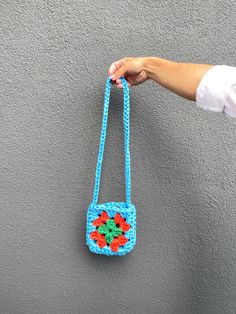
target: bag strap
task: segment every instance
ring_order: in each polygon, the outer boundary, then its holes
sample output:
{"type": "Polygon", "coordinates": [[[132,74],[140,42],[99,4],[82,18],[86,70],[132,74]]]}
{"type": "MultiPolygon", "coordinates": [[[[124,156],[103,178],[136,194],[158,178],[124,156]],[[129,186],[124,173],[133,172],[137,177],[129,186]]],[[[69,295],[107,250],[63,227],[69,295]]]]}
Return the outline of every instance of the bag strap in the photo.
{"type": "MultiPolygon", "coordinates": [[[[129,137],[130,133],[129,118],[130,109],[129,94],[129,89],[128,84],[125,78],[121,77],[122,84],[123,88],[123,100],[124,104],[123,111],[124,140],[124,148],[125,170],[125,176],[126,198],[126,206],[128,207],[131,203],[131,182],[130,159],[130,151],[129,147],[130,143],[129,137]]],[[[112,83],[111,79],[109,77],[106,82],[105,90],[104,103],[104,107],[102,125],[100,140],[100,144],[97,163],[95,179],[93,199],[93,204],[96,205],[98,201],[100,182],[102,163],[103,159],[105,142],[106,136],[108,116],[109,102],[110,98],[110,94],[112,83]]]]}

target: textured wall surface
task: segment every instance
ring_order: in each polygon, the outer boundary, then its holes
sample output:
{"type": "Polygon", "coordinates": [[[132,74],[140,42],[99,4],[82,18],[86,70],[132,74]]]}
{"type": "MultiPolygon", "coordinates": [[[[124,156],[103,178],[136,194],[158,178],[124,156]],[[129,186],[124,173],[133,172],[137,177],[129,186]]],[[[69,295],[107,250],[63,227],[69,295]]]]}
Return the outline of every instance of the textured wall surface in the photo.
{"type": "MultiPolygon", "coordinates": [[[[236,19],[235,1],[198,0],[132,1],[24,0],[5,0],[0,3],[0,175],[0,314],[91,313],[230,314],[236,313],[235,288],[236,133],[236,120],[217,113],[209,113],[197,108],[195,103],[189,102],[150,82],[131,90],[131,139],[133,200],[137,208],[137,245],[131,254],[121,258],[92,255],[85,245],[86,210],[91,200],[102,115],[104,85],[108,67],[112,61],[127,55],[155,55],[181,61],[236,65],[236,43],[235,39],[236,19]]],[[[124,197],[122,138],[122,94],[115,86],[112,91],[110,116],[100,201],[122,201],[124,197]]]]}

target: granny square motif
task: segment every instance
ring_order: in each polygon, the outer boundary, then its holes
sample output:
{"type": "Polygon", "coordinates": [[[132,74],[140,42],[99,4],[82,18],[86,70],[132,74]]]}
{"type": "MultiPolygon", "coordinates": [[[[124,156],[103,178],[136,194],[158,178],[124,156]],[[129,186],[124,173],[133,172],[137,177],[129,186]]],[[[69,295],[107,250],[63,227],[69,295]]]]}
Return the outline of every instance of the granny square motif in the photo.
{"type": "Polygon", "coordinates": [[[126,202],[111,202],[100,204],[98,204],[98,199],[101,173],[102,163],[105,143],[108,117],[108,113],[110,93],[112,82],[110,78],[107,79],[106,84],[104,102],[104,108],[101,135],[95,179],[93,198],[92,202],[89,207],[87,213],[86,238],[86,242],[91,252],[99,254],[122,256],[131,251],[135,245],[136,241],[136,211],[135,207],[131,202],[131,181],[130,160],[129,137],[129,114],[130,110],[129,97],[129,89],[127,81],[123,77],[121,78],[124,94],[123,125],[124,123],[124,146],[125,168],[125,176],[126,198],[126,202]]]}

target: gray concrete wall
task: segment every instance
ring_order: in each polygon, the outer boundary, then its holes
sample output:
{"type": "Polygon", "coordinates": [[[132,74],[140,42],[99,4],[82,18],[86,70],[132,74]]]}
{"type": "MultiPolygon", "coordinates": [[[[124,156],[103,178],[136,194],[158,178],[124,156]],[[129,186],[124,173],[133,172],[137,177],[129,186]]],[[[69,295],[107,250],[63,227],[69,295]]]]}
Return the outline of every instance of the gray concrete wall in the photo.
{"type": "MultiPolygon", "coordinates": [[[[127,55],[155,55],[181,61],[236,65],[236,44],[235,40],[236,18],[235,0],[131,1],[65,1],[15,1],[5,0],[0,3],[0,72],[0,174],[0,314],[91,313],[229,314],[236,313],[234,268],[235,260],[236,155],[236,121],[221,114],[205,112],[189,102],[150,82],[131,90],[131,137],[133,200],[137,208],[137,245],[132,253],[122,258],[91,255],[85,244],[86,210],[91,200],[102,116],[104,84],[108,67],[112,61],[127,55]]],[[[112,92],[109,128],[100,201],[124,200],[122,138],[122,93],[114,88],[112,92]]]]}

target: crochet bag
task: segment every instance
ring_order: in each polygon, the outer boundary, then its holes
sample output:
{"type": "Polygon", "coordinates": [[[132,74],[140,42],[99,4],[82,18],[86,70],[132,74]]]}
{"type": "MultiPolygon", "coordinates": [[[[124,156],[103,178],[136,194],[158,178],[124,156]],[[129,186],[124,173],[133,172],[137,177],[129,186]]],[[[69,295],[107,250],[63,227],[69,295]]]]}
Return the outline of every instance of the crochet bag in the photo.
{"type": "Polygon", "coordinates": [[[109,255],[124,255],[132,250],[136,242],[136,211],[135,207],[131,202],[131,180],[130,161],[129,138],[129,114],[130,110],[129,95],[129,89],[127,81],[122,77],[121,79],[123,87],[124,97],[123,119],[124,129],[124,146],[125,170],[126,202],[111,202],[100,204],[98,204],[98,200],[100,181],[102,163],[106,136],[109,103],[110,97],[110,93],[112,82],[109,77],[106,82],[104,102],[104,108],[100,142],[96,171],[93,198],[92,202],[89,207],[87,213],[86,238],[86,242],[90,249],[93,253],[109,255]]]}

